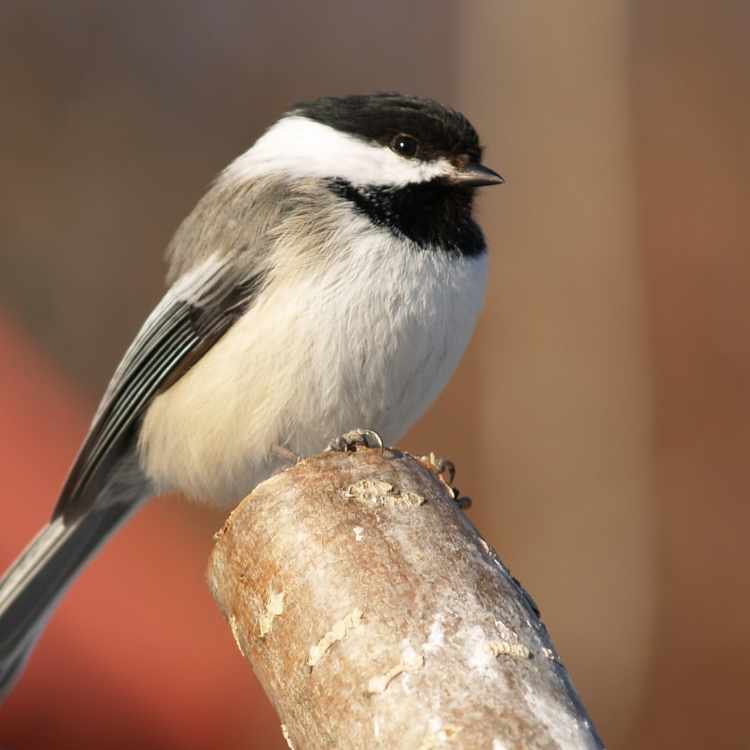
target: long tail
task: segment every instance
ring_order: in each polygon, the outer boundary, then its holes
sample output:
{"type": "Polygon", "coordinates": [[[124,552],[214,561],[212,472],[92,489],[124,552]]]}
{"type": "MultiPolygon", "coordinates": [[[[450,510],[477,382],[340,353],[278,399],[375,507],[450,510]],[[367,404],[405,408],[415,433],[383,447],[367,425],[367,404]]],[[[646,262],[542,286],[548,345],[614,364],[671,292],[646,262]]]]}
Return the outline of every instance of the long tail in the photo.
{"type": "Polygon", "coordinates": [[[130,502],[111,504],[91,510],[77,519],[67,521],[61,516],[54,519],[40,531],[0,580],[0,702],[9,691],[24,665],[33,646],[40,635],[59,598],[108,537],[141,503],[131,498],[130,502]]]}

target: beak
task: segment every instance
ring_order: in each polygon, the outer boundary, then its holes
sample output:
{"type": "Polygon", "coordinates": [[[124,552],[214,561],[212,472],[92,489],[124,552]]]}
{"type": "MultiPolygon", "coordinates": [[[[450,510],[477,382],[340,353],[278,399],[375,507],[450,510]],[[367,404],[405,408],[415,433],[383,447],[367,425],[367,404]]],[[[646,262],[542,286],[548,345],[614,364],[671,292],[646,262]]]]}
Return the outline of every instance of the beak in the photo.
{"type": "Polygon", "coordinates": [[[481,164],[469,163],[464,166],[457,169],[448,179],[451,184],[463,187],[477,187],[502,184],[505,182],[504,178],[491,169],[481,164]]]}

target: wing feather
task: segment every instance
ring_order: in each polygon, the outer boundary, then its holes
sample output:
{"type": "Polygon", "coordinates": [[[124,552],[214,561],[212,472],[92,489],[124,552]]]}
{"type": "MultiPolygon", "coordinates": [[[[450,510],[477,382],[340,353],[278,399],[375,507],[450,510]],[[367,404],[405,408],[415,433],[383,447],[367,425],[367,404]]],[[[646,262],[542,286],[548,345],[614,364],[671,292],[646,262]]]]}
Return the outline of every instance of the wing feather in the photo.
{"type": "Polygon", "coordinates": [[[97,501],[115,463],[131,446],[136,437],[138,425],[153,396],[170,386],[202,356],[249,306],[263,282],[264,276],[261,272],[241,279],[231,259],[217,260],[213,256],[177,281],[147,319],[119,365],[100,404],[89,431],[64,486],[53,516],[72,520],[89,510],[97,501]]]}

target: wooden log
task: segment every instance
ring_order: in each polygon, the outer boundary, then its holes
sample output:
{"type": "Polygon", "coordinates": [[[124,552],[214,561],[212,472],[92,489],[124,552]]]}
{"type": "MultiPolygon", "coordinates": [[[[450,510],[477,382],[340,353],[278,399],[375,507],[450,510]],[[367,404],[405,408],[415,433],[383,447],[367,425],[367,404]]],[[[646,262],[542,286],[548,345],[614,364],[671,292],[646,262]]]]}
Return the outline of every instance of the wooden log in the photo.
{"type": "Polygon", "coordinates": [[[237,645],[253,669],[279,714],[289,746],[298,750],[376,748],[425,750],[440,747],[495,750],[603,747],[555,651],[534,604],[465,515],[446,483],[421,461],[396,450],[361,449],[353,453],[326,453],[307,459],[263,483],[235,509],[217,536],[208,571],[210,588],[229,623],[237,645]]]}

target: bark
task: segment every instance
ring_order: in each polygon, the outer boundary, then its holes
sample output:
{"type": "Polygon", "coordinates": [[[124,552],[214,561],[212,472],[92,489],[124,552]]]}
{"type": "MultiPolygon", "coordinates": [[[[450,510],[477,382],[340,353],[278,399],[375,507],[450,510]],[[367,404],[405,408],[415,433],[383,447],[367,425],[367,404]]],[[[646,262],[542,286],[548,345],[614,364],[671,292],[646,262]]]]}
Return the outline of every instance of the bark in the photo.
{"type": "Polygon", "coordinates": [[[298,750],[376,748],[425,750],[438,747],[504,749],[603,748],[555,651],[534,604],[465,515],[444,480],[424,463],[396,450],[359,449],[356,453],[328,453],[309,458],[260,485],[231,515],[217,536],[207,575],[212,593],[226,616],[241,653],[247,658],[280,716],[288,744],[298,750]]]}

